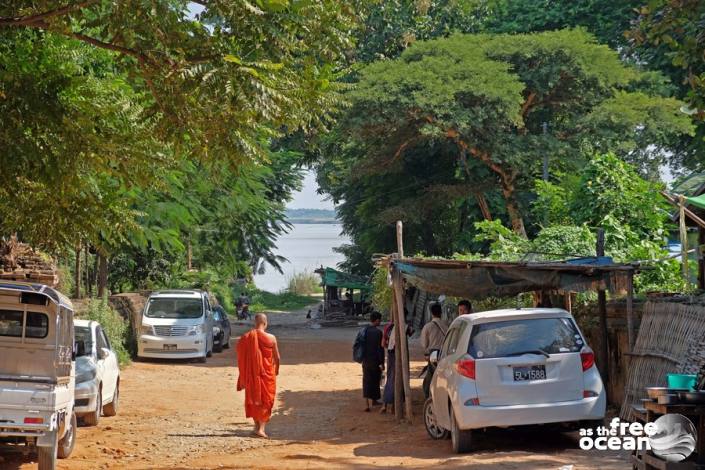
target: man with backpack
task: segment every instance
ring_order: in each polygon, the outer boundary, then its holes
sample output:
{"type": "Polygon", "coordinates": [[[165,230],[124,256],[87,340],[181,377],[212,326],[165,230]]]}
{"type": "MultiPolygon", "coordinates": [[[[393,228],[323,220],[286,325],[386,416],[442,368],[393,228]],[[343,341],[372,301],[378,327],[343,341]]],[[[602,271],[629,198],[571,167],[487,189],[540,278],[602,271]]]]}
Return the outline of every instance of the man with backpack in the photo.
{"type": "Polygon", "coordinates": [[[369,412],[372,406],[381,404],[379,401],[381,397],[380,387],[384,365],[384,350],[382,346],[382,340],[383,334],[379,327],[381,320],[381,314],[375,311],[370,314],[370,324],[366,326],[358,332],[353,348],[353,357],[355,361],[362,364],[363,378],[362,386],[363,390],[363,397],[366,403],[366,407],[364,411],[369,412]]]}
{"type": "Polygon", "coordinates": [[[429,398],[431,380],[435,371],[435,365],[429,361],[431,353],[435,350],[440,351],[442,347],[448,327],[441,318],[442,314],[442,308],[439,303],[431,305],[432,320],[425,325],[422,330],[420,335],[421,343],[427,362],[426,374],[423,383],[423,390],[426,398],[429,398]]]}

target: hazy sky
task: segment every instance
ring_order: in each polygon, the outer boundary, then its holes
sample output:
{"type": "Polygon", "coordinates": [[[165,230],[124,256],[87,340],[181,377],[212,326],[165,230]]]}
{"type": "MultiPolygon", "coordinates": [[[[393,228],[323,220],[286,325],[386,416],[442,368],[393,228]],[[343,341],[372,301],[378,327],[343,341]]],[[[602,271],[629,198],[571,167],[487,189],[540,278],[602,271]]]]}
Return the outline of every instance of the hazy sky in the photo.
{"type": "Polygon", "coordinates": [[[333,209],[335,205],[330,201],[324,200],[324,196],[317,194],[316,191],[318,187],[315,177],[315,171],[309,170],[304,178],[302,191],[295,193],[292,201],[288,205],[289,208],[301,209],[302,208],[327,209],[333,209]]]}

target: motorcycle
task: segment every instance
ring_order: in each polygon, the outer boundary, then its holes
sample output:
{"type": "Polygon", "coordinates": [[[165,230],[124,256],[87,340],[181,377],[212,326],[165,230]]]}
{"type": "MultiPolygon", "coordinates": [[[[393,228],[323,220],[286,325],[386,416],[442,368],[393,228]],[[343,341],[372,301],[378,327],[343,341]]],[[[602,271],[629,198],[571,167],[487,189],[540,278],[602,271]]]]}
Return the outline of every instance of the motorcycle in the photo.
{"type": "Polygon", "coordinates": [[[249,305],[247,304],[243,304],[237,315],[239,320],[249,320],[251,319],[251,315],[249,311],[249,305]]]}

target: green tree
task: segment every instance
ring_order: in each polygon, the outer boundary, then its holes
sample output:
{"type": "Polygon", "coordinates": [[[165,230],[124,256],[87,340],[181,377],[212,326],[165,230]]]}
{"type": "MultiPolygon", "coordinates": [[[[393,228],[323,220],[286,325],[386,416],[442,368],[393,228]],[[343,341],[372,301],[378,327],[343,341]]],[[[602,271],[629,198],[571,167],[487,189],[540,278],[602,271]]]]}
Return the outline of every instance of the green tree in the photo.
{"type": "MultiPolygon", "coordinates": [[[[392,172],[401,165],[430,165],[427,147],[443,147],[454,156],[445,174],[457,175],[454,182],[475,187],[474,170],[479,166],[489,173],[489,180],[500,189],[512,228],[519,234],[525,234],[523,210],[520,203],[522,188],[527,188],[540,171],[543,154],[550,153],[553,171],[575,171],[585,160],[585,156],[602,149],[616,148],[621,157],[642,163],[642,171],[649,172],[678,135],[693,132],[689,120],[679,110],[681,103],[674,99],[629,91],[630,85],[640,77],[639,73],[621,63],[617,54],[605,46],[598,45],[590,35],[579,29],[528,35],[455,35],[447,39],[414,43],[397,60],[374,63],[362,71],[360,83],[349,95],[352,105],[341,122],[342,141],[330,154],[336,165],[356,169],[337,181],[336,199],[359,199],[355,187],[363,180],[392,172]],[[338,157],[341,150],[352,149],[342,162],[338,157]],[[470,172],[465,171],[469,162],[474,162],[470,172]],[[544,123],[548,123],[548,132],[543,131],[544,123]]],[[[418,193],[430,206],[429,193],[418,193]]],[[[433,166],[423,167],[418,172],[431,173],[433,166]]],[[[396,175],[397,181],[405,181],[404,175],[396,175]]]]}

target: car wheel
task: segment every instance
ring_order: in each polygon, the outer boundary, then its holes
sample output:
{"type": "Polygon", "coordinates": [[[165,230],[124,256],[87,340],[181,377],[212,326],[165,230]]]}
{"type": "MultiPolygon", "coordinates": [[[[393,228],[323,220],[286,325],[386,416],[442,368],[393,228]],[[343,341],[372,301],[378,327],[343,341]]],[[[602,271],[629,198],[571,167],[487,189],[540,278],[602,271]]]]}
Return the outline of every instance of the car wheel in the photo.
{"type": "Polygon", "coordinates": [[[38,461],[38,470],[55,470],[56,468],[58,445],[56,440],[52,446],[43,446],[37,447],[38,461]]]}
{"type": "Polygon", "coordinates": [[[205,356],[198,357],[197,360],[198,363],[206,363],[207,361],[207,355],[203,355],[205,356]]]}
{"type": "Polygon", "coordinates": [[[451,405],[451,439],[453,451],[458,454],[470,452],[472,445],[472,431],[468,430],[462,430],[459,428],[455,414],[451,405]]]}
{"type": "Polygon", "coordinates": [[[102,391],[100,386],[98,392],[96,399],[96,409],[92,412],[83,416],[83,421],[87,426],[97,426],[99,422],[101,414],[102,408],[102,391]]]}
{"type": "Polygon", "coordinates": [[[103,407],[103,412],[104,416],[111,417],[117,415],[119,404],[119,379],[118,379],[112,401],[103,407]]]}
{"type": "Polygon", "coordinates": [[[214,346],[214,352],[218,353],[222,352],[223,348],[223,338],[221,338],[216,345],[215,343],[214,346]]]}
{"type": "Polygon", "coordinates": [[[229,349],[230,347],[230,336],[229,334],[223,343],[222,346],[223,349],[229,349]]]}
{"type": "Polygon", "coordinates": [[[64,437],[60,440],[58,445],[57,454],[58,458],[65,459],[69,457],[74,449],[77,425],[77,419],[75,413],[72,413],[70,425],[70,429],[66,433],[64,437]]]}
{"type": "Polygon", "coordinates": [[[425,427],[428,434],[431,438],[435,440],[439,440],[446,439],[448,435],[448,431],[439,426],[437,422],[433,411],[433,407],[432,398],[426,400],[424,407],[424,411],[423,409],[425,427]]]}

